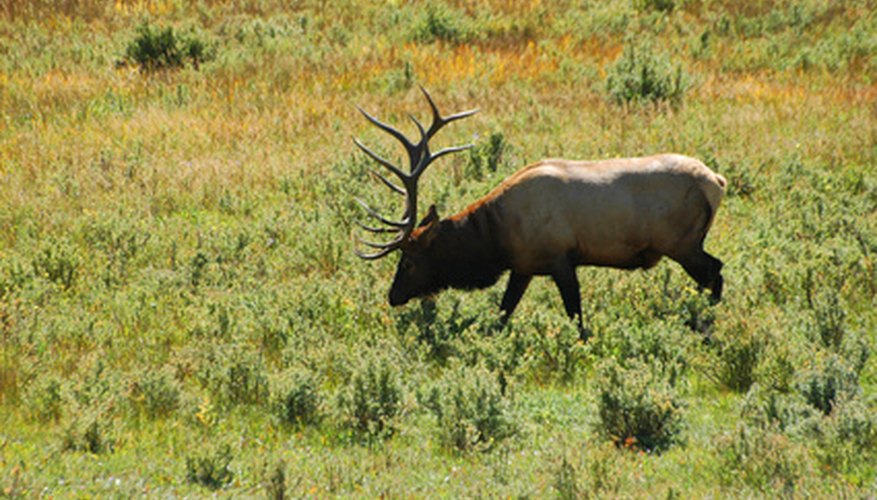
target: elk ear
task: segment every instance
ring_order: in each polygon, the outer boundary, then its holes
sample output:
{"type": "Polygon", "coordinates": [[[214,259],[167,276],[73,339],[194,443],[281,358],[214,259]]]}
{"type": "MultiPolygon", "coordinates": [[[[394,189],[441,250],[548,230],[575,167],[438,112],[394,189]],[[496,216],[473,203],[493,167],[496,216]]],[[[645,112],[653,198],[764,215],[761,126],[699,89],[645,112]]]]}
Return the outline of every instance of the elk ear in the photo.
{"type": "Polygon", "coordinates": [[[418,227],[430,226],[436,223],[439,219],[438,213],[434,204],[432,204],[429,208],[427,213],[424,217],[420,222],[418,227]]]}
{"type": "Polygon", "coordinates": [[[431,205],[425,217],[421,221],[419,225],[422,230],[419,240],[421,242],[428,247],[432,242],[438,233],[439,223],[439,217],[435,205],[431,205]]]}

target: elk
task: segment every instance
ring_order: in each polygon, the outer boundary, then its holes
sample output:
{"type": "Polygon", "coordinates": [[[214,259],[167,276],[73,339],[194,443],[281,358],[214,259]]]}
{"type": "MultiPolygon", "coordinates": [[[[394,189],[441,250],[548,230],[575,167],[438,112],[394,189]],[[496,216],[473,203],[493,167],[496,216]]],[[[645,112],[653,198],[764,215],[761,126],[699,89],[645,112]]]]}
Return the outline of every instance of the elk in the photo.
{"type": "Polygon", "coordinates": [[[476,113],[476,109],[443,117],[428,92],[420,87],[432,111],[432,123],[426,130],[415,117],[410,116],[420,135],[416,142],[356,106],[367,120],[403,144],[410,167],[407,173],[354,138],[355,145],[399,180],[401,186],[373,168],[370,172],[392,191],[406,198],[401,220],[388,219],[360,200],[356,200],[383,228],[357,223],[367,232],[396,234],[390,242],[357,241],[375,250],[372,254],[356,249],[357,256],[371,261],[401,249],[401,256],[389,294],[391,306],[403,305],[413,298],[426,297],[447,288],[476,289],[493,286],[506,270],[511,272],[500,306],[503,324],[512,315],[533,276],[549,276],[557,286],[567,315],[578,323],[583,342],[588,339],[583,323],[576,267],[583,265],[602,266],[623,269],[650,269],[665,255],[679,263],[701,288],[710,289],[712,302],[720,301],[723,286],[722,261],[704,251],[703,243],[724,194],[726,180],[696,159],[676,154],[594,161],[546,159],[522,168],[461,212],[441,220],[433,204],[417,225],[418,180],[429,166],[440,157],[470,148],[472,144],[445,148],[431,153],[428,142],[443,126],[476,113]]]}

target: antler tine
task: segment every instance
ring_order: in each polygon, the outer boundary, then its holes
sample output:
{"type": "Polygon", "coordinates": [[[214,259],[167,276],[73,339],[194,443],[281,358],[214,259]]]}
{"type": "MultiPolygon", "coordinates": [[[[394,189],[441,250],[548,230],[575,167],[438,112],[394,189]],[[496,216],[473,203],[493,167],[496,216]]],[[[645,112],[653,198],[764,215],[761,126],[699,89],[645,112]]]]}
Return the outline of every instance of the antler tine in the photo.
{"type": "Polygon", "coordinates": [[[442,117],[440,112],[430,95],[423,86],[418,86],[427,100],[431,109],[433,116],[433,120],[428,130],[424,136],[427,141],[430,138],[443,127],[449,123],[472,115],[480,111],[477,108],[450,115],[446,117],[442,117]]]}
{"type": "Polygon", "coordinates": [[[379,214],[379,213],[367,204],[358,198],[355,198],[355,201],[366,210],[369,215],[387,225],[404,231],[409,225],[413,225],[410,222],[411,218],[406,215],[406,218],[402,221],[395,221],[387,219],[379,214]]]}
{"type": "Polygon", "coordinates": [[[420,138],[418,145],[420,149],[420,153],[416,161],[411,161],[410,168],[412,175],[418,170],[422,161],[426,158],[430,157],[429,145],[428,142],[429,138],[423,126],[415,116],[409,115],[410,118],[416,126],[419,132],[420,138]]]}
{"type": "Polygon", "coordinates": [[[353,137],[354,143],[363,151],[373,159],[385,167],[402,180],[404,181],[408,176],[397,167],[387,160],[378,155],[366,146],[355,137],[353,137]]]}
{"type": "Polygon", "coordinates": [[[411,163],[416,163],[419,153],[419,149],[417,145],[411,143],[411,141],[402,133],[397,129],[388,124],[382,122],[368,113],[357,105],[356,107],[364,117],[377,127],[391,135],[401,143],[406,150],[411,163]]]}
{"type": "Polygon", "coordinates": [[[431,162],[439,158],[444,155],[458,152],[466,150],[474,147],[474,144],[468,144],[464,145],[444,148],[440,150],[431,156],[431,162]]]}
{"type": "Polygon", "coordinates": [[[371,254],[362,253],[358,250],[355,250],[355,254],[359,257],[365,260],[376,260],[381,258],[391,253],[394,249],[387,249],[371,254]]]}
{"type": "Polygon", "coordinates": [[[398,238],[386,243],[378,243],[372,242],[356,237],[358,242],[372,248],[382,250],[390,249],[394,249],[398,247],[404,240],[398,238]]]}
{"type": "Polygon", "coordinates": [[[369,172],[373,175],[377,177],[380,181],[394,192],[399,193],[397,194],[405,195],[406,193],[404,189],[393,183],[380,173],[376,170],[369,168],[369,172]]]}
{"type": "Polygon", "coordinates": [[[364,230],[374,233],[395,233],[399,232],[399,229],[387,228],[378,228],[370,226],[359,221],[355,220],[354,223],[364,230]]]}

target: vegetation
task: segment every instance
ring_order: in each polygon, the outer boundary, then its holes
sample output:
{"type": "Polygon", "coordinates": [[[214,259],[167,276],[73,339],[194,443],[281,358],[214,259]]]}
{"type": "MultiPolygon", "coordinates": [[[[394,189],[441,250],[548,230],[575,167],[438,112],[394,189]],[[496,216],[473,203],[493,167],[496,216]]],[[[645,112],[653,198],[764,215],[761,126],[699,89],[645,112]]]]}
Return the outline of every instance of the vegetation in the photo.
{"type": "Polygon", "coordinates": [[[645,0],[622,1],[330,2],[128,0],[89,2],[11,0],[0,8],[0,496],[282,496],[625,497],[877,496],[877,310],[877,114],[877,19],[874,2],[645,0]],[[698,157],[729,179],[728,193],[705,247],[725,262],[725,299],[713,307],[675,263],[663,262],[647,273],[588,268],[579,270],[590,341],[582,345],[550,282],[536,279],[507,327],[497,320],[503,284],[482,292],[450,292],[394,310],[385,302],[396,259],[365,263],[352,254],[353,221],[363,215],[353,197],[398,212],[348,138],[358,136],[391,158],[403,156],[355,111],[354,103],[415,134],[407,113],[429,120],[417,83],[425,86],[445,111],[480,107],[481,113],[442,132],[434,146],[475,142],[474,150],[443,159],[423,180],[420,196],[447,215],[462,209],[519,167],[543,157],[603,158],[673,151],[698,157]]]}

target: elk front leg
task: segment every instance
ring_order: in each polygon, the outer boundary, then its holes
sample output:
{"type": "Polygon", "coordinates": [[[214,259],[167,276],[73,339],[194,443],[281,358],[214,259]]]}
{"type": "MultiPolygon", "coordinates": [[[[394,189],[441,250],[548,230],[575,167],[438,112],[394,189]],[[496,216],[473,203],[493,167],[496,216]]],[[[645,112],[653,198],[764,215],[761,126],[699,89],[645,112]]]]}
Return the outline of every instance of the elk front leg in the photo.
{"type": "Polygon", "coordinates": [[[561,295],[567,315],[572,319],[577,321],[580,334],[580,339],[585,343],[588,339],[589,335],[583,324],[583,319],[581,309],[581,301],[579,284],[576,277],[575,267],[568,258],[564,258],[556,264],[551,275],[561,295]]]}
{"type": "Polygon", "coordinates": [[[504,325],[511,316],[532,279],[531,275],[520,274],[512,270],[510,276],[501,304],[500,309],[503,315],[501,320],[504,325]]]}

